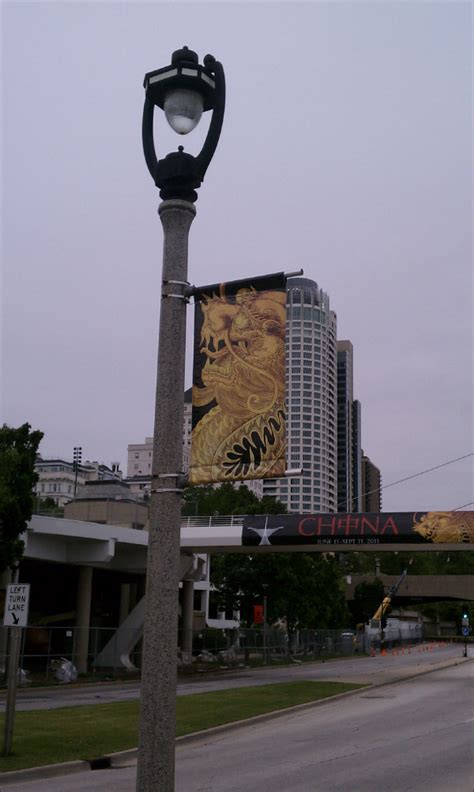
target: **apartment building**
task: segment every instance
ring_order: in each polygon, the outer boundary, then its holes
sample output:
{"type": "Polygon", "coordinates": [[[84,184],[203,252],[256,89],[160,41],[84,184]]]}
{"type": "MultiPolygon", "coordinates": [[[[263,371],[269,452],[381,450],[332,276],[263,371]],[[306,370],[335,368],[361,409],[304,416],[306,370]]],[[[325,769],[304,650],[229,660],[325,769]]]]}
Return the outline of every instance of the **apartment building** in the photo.
{"type": "Polygon", "coordinates": [[[58,507],[62,507],[71,500],[83,485],[88,481],[99,481],[106,480],[119,482],[122,478],[119,462],[111,463],[110,467],[96,461],[91,462],[77,463],[61,458],[52,458],[48,459],[38,456],[35,465],[35,471],[38,475],[38,481],[35,487],[35,494],[39,502],[48,498],[54,500],[58,507]]]}
{"type": "Polygon", "coordinates": [[[382,480],[381,473],[378,467],[375,466],[367,455],[362,451],[362,486],[361,511],[366,512],[379,512],[382,508],[382,493],[381,495],[382,480]]]}

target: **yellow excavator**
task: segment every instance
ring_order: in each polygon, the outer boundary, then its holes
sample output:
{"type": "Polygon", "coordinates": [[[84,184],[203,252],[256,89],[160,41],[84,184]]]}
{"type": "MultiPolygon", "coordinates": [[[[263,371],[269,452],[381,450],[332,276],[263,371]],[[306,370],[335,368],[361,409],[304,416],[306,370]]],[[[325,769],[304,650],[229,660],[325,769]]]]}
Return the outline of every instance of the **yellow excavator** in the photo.
{"type": "Polygon", "coordinates": [[[377,609],[372,618],[374,620],[381,620],[388,612],[391,608],[391,603],[399,588],[406,576],[413,559],[410,559],[409,563],[395,583],[390,588],[383,599],[381,604],[377,609]]]}

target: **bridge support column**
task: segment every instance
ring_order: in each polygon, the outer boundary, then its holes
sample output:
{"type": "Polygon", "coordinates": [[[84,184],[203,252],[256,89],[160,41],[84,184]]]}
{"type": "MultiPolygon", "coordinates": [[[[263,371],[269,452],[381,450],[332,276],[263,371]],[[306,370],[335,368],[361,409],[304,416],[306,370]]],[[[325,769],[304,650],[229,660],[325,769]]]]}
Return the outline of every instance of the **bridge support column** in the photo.
{"type": "Polygon", "coordinates": [[[77,592],[75,644],[74,661],[79,673],[86,673],[88,665],[88,652],[89,642],[90,620],[93,568],[85,565],[79,568],[79,576],[77,592]]]}
{"type": "Polygon", "coordinates": [[[193,631],[194,596],[194,583],[190,580],[183,580],[182,585],[183,592],[182,603],[182,636],[181,647],[184,654],[192,655],[193,631]]]}
{"type": "Polygon", "coordinates": [[[119,624],[122,624],[128,616],[130,612],[131,586],[126,583],[121,585],[120,595],[119,618],[119,624]]]}

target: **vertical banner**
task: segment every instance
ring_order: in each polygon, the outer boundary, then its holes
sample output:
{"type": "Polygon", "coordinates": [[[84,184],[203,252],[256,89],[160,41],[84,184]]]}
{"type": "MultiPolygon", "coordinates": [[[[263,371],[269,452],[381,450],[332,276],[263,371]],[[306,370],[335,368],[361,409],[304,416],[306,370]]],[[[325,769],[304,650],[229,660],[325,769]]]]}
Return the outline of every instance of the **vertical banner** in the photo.
{"type": "Polygon", "coordinates": [[[283,273],[203,287],[195,291],[195,319],[191,453],[189,476],[190,485],[283,476],[285,472],[285,334],[286,316],[286,280],[283,273]]]}

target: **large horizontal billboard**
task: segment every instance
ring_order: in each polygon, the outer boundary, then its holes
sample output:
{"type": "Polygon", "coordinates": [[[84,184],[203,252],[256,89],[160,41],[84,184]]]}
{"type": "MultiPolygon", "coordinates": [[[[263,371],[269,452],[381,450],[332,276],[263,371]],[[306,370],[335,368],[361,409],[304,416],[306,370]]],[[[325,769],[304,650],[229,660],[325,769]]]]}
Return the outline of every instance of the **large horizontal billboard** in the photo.
{"type": "Polygon", "coordinates": [[[421,512],[341,513],[309,514],[267,515],[246,516],[243,520],[242,546],[258,546],[308,546],[308,550],[313,546],[350,547],[355,550],[370,546],[385,545],[410,544],[416,550],[416,545],[439,544],[474,544],[474,512],[434,512],[421,512]]]}

